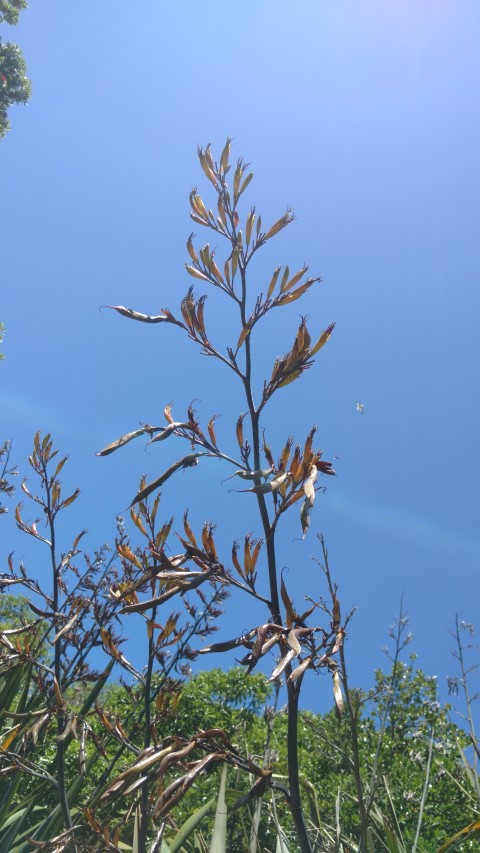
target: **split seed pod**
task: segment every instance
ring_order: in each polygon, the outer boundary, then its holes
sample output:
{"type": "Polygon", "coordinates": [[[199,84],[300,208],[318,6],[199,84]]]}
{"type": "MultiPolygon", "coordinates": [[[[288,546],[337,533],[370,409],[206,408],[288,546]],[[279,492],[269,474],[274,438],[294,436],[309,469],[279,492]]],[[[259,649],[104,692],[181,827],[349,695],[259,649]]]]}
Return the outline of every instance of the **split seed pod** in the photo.
{"type": "Polygon", "coordinates": [[[333,691],[335,703],[335,708],[338,719],[342,716],[344,708],[344,700],[341,685],[340,673],[336,670],[333,674],[333,691]]]}

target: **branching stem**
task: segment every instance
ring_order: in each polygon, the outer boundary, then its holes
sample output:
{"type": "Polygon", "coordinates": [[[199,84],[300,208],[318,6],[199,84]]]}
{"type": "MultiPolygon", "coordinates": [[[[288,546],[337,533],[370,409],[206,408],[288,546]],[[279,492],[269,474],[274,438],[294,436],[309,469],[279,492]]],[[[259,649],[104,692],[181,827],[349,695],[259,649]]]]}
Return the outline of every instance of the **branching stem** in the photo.
{"type": "MultiPolygon", "coordinates": [[[[77,853],[77,846],[73,834],[73,824],[68,801],[66,785],[65,768],[65,757],[66,745],[64,740],[60,739],[66,724],[66,718],[63,707],[59,705],[57,713],[57,733],[56,756],[57,786],[59,801],[66,829],[72,832],[71,836],[68,841],[68,849],[73,853],[77,853]]],[[[46,498],[45,508],[50,537],[50,552],[53,582],[53,599],[52,608],[54,621],[59,610],[60,596],[61,566],[57,561],[56,550],[55,512],[52,503],[52,492],[45,459],[42,454],[41,466],[46,498]]],[[[62,640],[60,636],[54,644],[54,671],[59,693],[62,694],[62,640]]],[[[55,623],[56,630],[60,627],[55,623]]]]}

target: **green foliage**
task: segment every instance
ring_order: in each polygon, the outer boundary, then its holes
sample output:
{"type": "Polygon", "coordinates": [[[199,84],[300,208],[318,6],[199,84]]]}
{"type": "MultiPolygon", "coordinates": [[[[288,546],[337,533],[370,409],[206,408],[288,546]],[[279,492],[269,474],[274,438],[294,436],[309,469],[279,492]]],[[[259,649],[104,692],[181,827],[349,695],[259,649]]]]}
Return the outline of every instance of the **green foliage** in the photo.
{"type": "MultiPolygon", "coordinates": [[[[11,465],[10,459],[11,451],[11,442],[6,440],[0,448],[0,498],[2,495],[10,497],[14,494],[14,486],[10,478],[17,475],[16,467],[11,465]]],[[[8,512],[7,506],[3,506],[0,500],[0,514],[4,514],[8,512]]]]}
{"type": "MultiPolygon", "coordinates": [[[[368,696],[360,691],[356,692],[361,708],[359,722],[361,773],[368,780],[379,739],[379,720],[383,714],[393,675],[399,684],[388,714],[385,737],[379,760],[379,782],[373,817],[374,830],[386,839],[377,823],[394,809],[406,849],[411,851],[416,832],[432,727],[434,732],[432,769],[421,834],[421,849],[435,851],[453,831],[467,825],[474,819],[476,806],[461,782],[463,776],[456,740],[465,741],[464,732],[450,721],[448,708],[438,704],[436,681],[414,666],[413,656],[408,664],[396,664],[396,673],[377,671],[374,691],[368,696]]],[[[233,742],[239,746],[246,744],[254,761],[263,762],[271,720],[270,746],[266,757],[279,783],[287,780],[287,717],[284,710],[262,714],[263,703],[272,700],[272,691],[261,675],[250,675],[247,680],[239,668],[226,672],[218,669],[196,674],[185,684],[176,710],[164,718],[162,735],[182,734],[201,729],[223,728],[231,733],[233,742]]],[[[339,817],[343,837],[353,843],[359,832],[359,820],[355,786],[351,770],[352,759],[349,723],[345,715],[340,721],[333,710],[323,716],[309,712],[301,715],[299,730],[299,757],[302,782],[324,844],[337,821],[336,802],[339,793],[339,817]]],[[[228,778],[227,800],[229,807],[229,850],[244,851],[250,823],[249,815],[230,811],[236,799],[248,791],[248,781],[238,771],[230,770],[228,778]]],[[[208,775],[199,787],[192,788],[172,814],[179,826],[218,791],[219,775],[219,771],[208,775]]],[[[111,685],[105,696],[105,709],[113,716],[125,717],[130,699],[120,685],[111,685]]],[[[267,808],[259,830],[261,849],[275,849],[276,828],[271,809],[267,808]]],[[[295,846],[292,822],[282,798],[277,796],[276,808],[293,850],[295,846]]],[[[211,810],[202,824],[202,834],[208,838],[214,816],[211,810]]]]}
{"type": "Polygon", "coordinates": [[[0,631],[10,628],[16,628],[20,626],[32,621],[33,616],[31,608],[29,607],[28,600],[25,596],[6,593],[1,594],[0,603],[0,631]]]}
{"type": "MultiPolygon", "coordinates": [[[[412,849],[417,827],[430,741],[433,732],[433,760],[421,833],[422,849],[435,850],[454,826],[462,826],[462,819],[473,819],[472,803],[456,783],[461,771],[455,739],[465,736],[449,719],[448,708],[440,707],[437,697],[436,681],[414,667],[413,660],[408,664],[396,663],[396,673],[377,672],[374,698],[365,703],[366,697],[359,693],[358,698],[362,703],[359,721],[360,765],[363,778],[368,781],[379,738],[379,724],[393,675],[400,683],[389,709],[385,733],[379,757],[378,770],[379,783],[374,801],[380,812],[387,814],[391,797],[407,849],[412,849]]],[[[307,728],[312,727],[319,739],[317,749],[308,748],[302,758],[302,770],[309,778],[327,780],[317,791],[321,814],[328,825],[335,825],[335,793],[340,790],[340,822],[344,833],[354,839],[358,834],[358,810],[356,806],[356,794],[350,769],[352,759],[348,719],[344,718],[340,724],[331,713],[319,722],[306,718],[307,728]]],[[[305,742],[311,742],[309,735],[305,742]]]]}
{"type": "MultiPolygon", "coordinates": [[[[397,664],[399,685],[388,715],[386,734],[380,754],[378,771],[380,780],[375,799],[376,811],[387,816],[393,805],[407,851],[412,849],[416,833],[428,757],[430,738],[433,730],[433,758],[421,832],[421,850],[436,850],[453,831],[471,823],[478,812],[477,804],[465,787],[466,781],[459,758],[457,741],[465,742],[465,733],[450,721],[448,708],[438,704],[436,681],[415,667],[413,660],[408,664],[397,664]]],[[[318,809],[320,836],[324,838],[336,823],[336,798],[340,791],[339,814],[342,836],[353,841],[359,835],[359,821],[356,792],[351,769],[352,758],[349,722],[345,716],[340,721],[333,711],[323,716],[310,713],[302,714],[299,731],[299,755],[301,778],[314,788],[315,798],[311,805],[318,809]]],[[[359,723],[361,772],[368,781],[379,738],[379,723],[386,697],[385,688],[392,678],[392,674],[379,671],[376,675],[376,683],[373,697],[369,699],[359,691],[358,698],[363,703],[359,723]]],[[[275,756],[274,776],[287,777],[287,719],[285,713],[275,715],[270,755],[275,756]]],[[[245,730],[245,737],[253,754],[260,754],[266,739],[266,720],[258,716],[245,730]]],[[[281,801],[277,805],[282,825],[292,830],[289,816],[281,801]]],[[[265,845],[272,845],[273,839],[268,835],[262,839],[265,845]]],[[[272,832],[272,821],[265,825],[272,832]]]]}
{"type": "Polygon", "coordinates": [[[9,42],[0,42],[0,139],[11,129],[7,117],[7,110],[14,104],[26,104],[31,96],[31,83],[27,76],[26,64],[22,52],[18,46],[9,42]]]}
{"type": "MultiPolygon", "coordinates": [[[[431,778],[421,835],[421,849],[434,851],[454,829],[470,823],[475,815],[475,804],[461,784],[462,772],[456,742],[465,736],[449,719],[449,711],[438,704],[436,682],[414,666],[413,660],[408,664],[397,664],[398,688],[388,716],[386,733],[379,764],[380,782],[376,797],[376,815],[388,815],[393,805],[407,850],[411,850],[415,837],[432,726],[435,732],[431,778]]],[[[239,669],[228,671],[217,670],[199,673],[186,684],[176,712],[164,721],[165,732],[187,732],[203,728],[222,727],[233,733],[234,743],[247,743],[249,753],[255,761],[262,761],[268,734],[269,715],[260,714],[261,704],[269,698],[262,676],[243,677],[239,669]]],[[[336,798],[340,791],[340,822],[343,837],[353,840],[358,836],[359,821],[355,787],[351,771],[351,750],[349,725],[346,716],[341,721],[333,711],[324,715],[302,713],[299,729],[299,755],[301,776],[313,810],[318,809],[320,834],[325,841],[336,822],[336,798]]],[[[378,722],[384,710],[387,685],[391,683],[392,673],[377,671],[375,689],[370,699],[359,691],[357,695],[362,705],[359,727],[362,775],[368,779],[379,736],[378,722]]],[[[284,710],[274,713],[268,761],[273,765],[274,779],[285,780],[287,773],[287,718],[284,710]]],[[[217,773],[208,776],[199,788],[192,789],[174,812],[174,819],[180,824],[218,790],[219,778],[217,773]]],[[[249,817],[233,811],[229,819],[229,850],[245,849],[249,817]]],[[[239,772],[229,771],[227,798],[230,809],[236,799],[248,790],[248,785],[239,772]]],[[[267,810],[260,832],[261,849],[274,849],[276,829],[271,810],[267,810]]],[[[117,714],[126,699],[121,687],[113,686],[108,691],[105,706],[117,714]]],[[[280,821],[294,846],[293,829],[287,810],[279,797],[277,805],[280,821]]],[[[212,812],[203,826],[203,832],[207,837],[213,818],[212,812]]]]}
{"type": "MultiPolygon", "coordinates": [[[[26,66],[22,52],[18,46],[10,42],[3,43],[0,36],[0,138],[4,137],[10,128],[7,116],[8,109],[15,104],[26,104],[31,96],[31,82],[28,78],[26,66]]],[[[20,11],[28,7],[26,0],[0,0],[0,23],[5,22],[11,25],[17,25],[20,11]]],[[[0,323],[0,343],[3,337],[3,325],[0,323]]],[[[4,357],[0,353],[0,358],[4,357]]]]}
{"type": "Polygon", "coordinates": [[[5,22],[11,25],[16,25],[19,19],[20,11],[24,9],[28,8],[28,3],[24,0],[0,0],[0,23],[5,22]]]}

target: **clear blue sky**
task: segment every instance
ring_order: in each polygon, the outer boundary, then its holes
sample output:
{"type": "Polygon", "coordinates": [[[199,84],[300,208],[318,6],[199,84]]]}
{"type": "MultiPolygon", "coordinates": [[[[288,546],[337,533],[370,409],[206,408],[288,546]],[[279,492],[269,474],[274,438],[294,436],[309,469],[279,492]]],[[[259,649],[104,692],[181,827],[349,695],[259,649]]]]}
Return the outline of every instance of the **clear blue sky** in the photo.
{"type": "MultiPolygon", "coordinates": [[[[245,405],[220,368],[205,359],[173,328],[143,327],[98,308],[107,304],[124,304],[152,314],[165,306],[176,310],[190,283],[183,267],[190,230],[188,192],[195,184],[207,192],[196,158],[196,146],[210,141],[217,152],[228,134],[235,137],[234,154],[251,161],[256,175],[246,195],[267,224],[292,205],[298,220],[259,256],[253,283],[259,290],[279,262],[297,270],[305,260],[324,282],[304,303],[278,312],[258,344],[259,381],[270,372],[273,358],[290,348],[300,312],[309,314],[312,337],[335,319],[336,332],[311,371],[277,397],[266,423],[277,456],[290,432],[301,442],[314,422],[327,459],[335,458],[338,476],[317,499],[308,538],[299,543],[296,511],[283,531],[280,561],[296,600],[325,591],[310,555],[319,555],[314,533],[324,532],[344,609],[359,606],[349,634],[348,652],[354,681],[366,686],[384,660],[381,649],[403,592],[421,666],[445,687],[445,675],[453,671],[448,630],[456,610],[475,621],[479,597],[479,282],[480,256],[479,62],[480,6],[476,0],[454,3],[441,0],[336,0],[235,2],[186,0],[181,4],[34,0],[15,30],[2,26],[2,37],[21,44],[33,83],[31,104],[11,110],[12,131],[0,145],[0,179],[2,206],[0,318],[8,327],[0,373],[0,438],[14,438],[14,457],[25,475],[34,431],[48,429],[71,460],[63,481],[83,490],[64,532],[89,527],[88,549],[113,538],[115,514],[126,510],[142,472],[153,478],[178,456],[178,443],[144,449],[141,442],[102,460],[94,452],[141,421],[161,422],[163,406],[171,400],[180,419],[194,397],[204,422],[215,412],[224,412],[217,428],[225,447],[235,452],[234,422],[245,405]],[[357,399],[366,407],[362,416],[355,409],[357,399]]],[[[232,540],[257,524],[249,495],[228,495],[227,470],[202,465],[166,485],[161,499],[166,518],[188,506],[197,529],[205,519],[216,520],[227,560],[232,540]]],[[[3,563],[11,548],[49,585],[47,556],[14,533],[13,512],[1,523],[0,558],[3,563]]],[[[235,599],[223,636],[258,623],[265,615],[235,599]]],[[[315,708],[331,705],[330,680],[311,678],[304,702],[315,708]]],[[[207,302],[208,323],[229,329],[221,302],[214,293],[207,302]]]]}

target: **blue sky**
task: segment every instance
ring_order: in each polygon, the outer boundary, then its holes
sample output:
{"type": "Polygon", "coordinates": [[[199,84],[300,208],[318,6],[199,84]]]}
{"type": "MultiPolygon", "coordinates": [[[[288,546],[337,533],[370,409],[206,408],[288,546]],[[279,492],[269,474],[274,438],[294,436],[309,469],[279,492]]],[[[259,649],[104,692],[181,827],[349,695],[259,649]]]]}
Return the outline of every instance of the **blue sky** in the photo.
{"type": "MultiPolygon", "coordinates": [[[[277,263],[298,269],[305,261],[324,281],[303,303],[276,313],[256,343],[259,384],[276,357],[290,348],[300,313],[309,313],[312,337],[335,319],[335,334],[309,373],[278,395],[266,417],[269,440],[278,455],[289,433],[302,442],[314,422],[320,443],[340,474],[317,499],[308,538],[299,543],[296,510],[282,532],[280,561],[296,600],[325,591],[310,555],[318,555],[315,532],[324,532],[343,608],[359,607],[350,631],[348,652],[354,681],[366,686],[384,660],[381,650],[403,593],[420,665],[443,686],[453,668],[448,631],[457,610],[474,622],[479,598],[478,425],[480,214],[478,3],[327,0],[235,4],[221,0],[175,4],[48,0],[25,11],[17,28],[2,27],[2,37],[21,44],[34,86],[30,105],[11,110],[12,132],[0,144],[2,210],[0,318],[8,328],[0,374],[0,437],[14,439],[14,457],[24,474],[35,430],[50,431],[71,460],[63,480],[83,491],[65,526],[65,535],[88,526],[90,550],[114,536],[115,514],[124,512],[143,472],[153,479],[177,457],[179,445],[148,449],[137,443],[103,460],[94,452],[143,421],[160,422],[164,405],[171,400],[180,419],[194,397],[204,422],[215,412],[223,412],[217,428],[226,449],[236,450],[233,424],[246,405],[221,369],[205,359],[173,328],[143,327],[99,308],[120,303],[151,314],[166,306],[175,312],[190,283],[183,267],[190,231],[188,192],[196,184],[209,197],[196,157],[196,146],[211,141],[217,153],[229,134],[235,138],[233,154],[251,160],[256,177],[247,191],[244,210],[254,203],[266,224],[293,206],[297,220],[259,255],[251,287],[264,287],[277,263]],[[366,407],[362,416],[355,409],[357,399],[366,407]]],[[[258,526],[249,495],[229,495],[220,466],[198,466],[165,486],[162,499],[166,519],[187,505],[198,528],[206,518],[218,521],[218,535],[227,556],[233,539],[258,526]]],[[[14,547],[48,584],[48,562],[13,530],[13,513],[1,523],[0,560],[14,547]]],[[[256,623],[265,615],[235,600],[224,634],[256,623]]],[[[230,323],[218,294],[208,296],[207,320],[227,340],[230,323]]],[[[311,678],[304,701],[314,708],[331,704],[330,683],[311,678]]]]}

